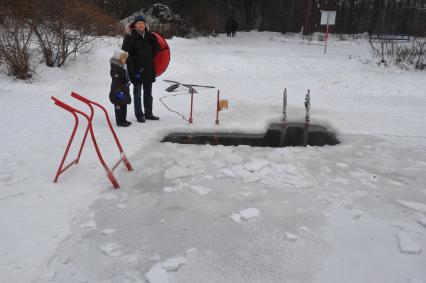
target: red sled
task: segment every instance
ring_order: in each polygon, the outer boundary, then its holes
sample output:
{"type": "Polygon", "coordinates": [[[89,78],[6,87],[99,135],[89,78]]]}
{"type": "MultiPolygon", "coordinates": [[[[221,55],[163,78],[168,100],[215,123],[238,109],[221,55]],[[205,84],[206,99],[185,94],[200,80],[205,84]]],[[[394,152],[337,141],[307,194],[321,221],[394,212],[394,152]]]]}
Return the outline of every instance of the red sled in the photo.
{"type": "Polygon", "coordinates": [[[159,44],[160,48],[159,52],[155,55],[154,62],[155,72],[157,77],[164,73],[166,70],[169,64],[170,60],[170,49],[167,42],[164,37],[160,34],[156,32],[152,32],[155,36],[159,44]]]}

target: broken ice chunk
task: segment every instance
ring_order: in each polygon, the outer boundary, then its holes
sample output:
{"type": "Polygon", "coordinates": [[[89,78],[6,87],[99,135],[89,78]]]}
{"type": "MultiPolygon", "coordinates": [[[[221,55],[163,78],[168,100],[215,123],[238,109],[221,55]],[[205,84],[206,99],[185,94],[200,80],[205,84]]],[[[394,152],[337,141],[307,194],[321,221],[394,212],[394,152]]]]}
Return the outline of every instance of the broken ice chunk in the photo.
{"type": "Polygon", "coordinates": [[[161,264],[160,263],[156,263],[145,275],[145,276],[149,283],[169,283],[168,275],[166,270],[162,268],[161,264]]]}
{"type": "Polygon", "coordinates": [[[241,219],[245,220],[246,221],[259,217],[260,213],[259,209],[255,208],[249,208],[240,211],[240,215],[241,219]]]}
{"type": "Polygon", "coordinates": [[[180,267],[181,265],[186,264],[186,259],[183,257],[175,257],[167,260],[161,264],[164,269],[169,272],[172,271],[177,271],[180,267]]]}
{"type": "Polygon", "coordinates": [[[408,233],[401,231],[399,231],[398,234],[400,250],[403,253],[415,254],[419,254],[421,253],[421,249],[419,245],[417,245],[414,241],[409,235],[408,233]]]}
{"type": "Polygon", "coordinates": [[[285,232],[285,235],[288,240],[292,241],[296,241],[298,238],[298,236],[294,234],[289,232],[285,232]]]}
{"type": "Polygon", "coordinates": [[[420,212],[426,213],[426,205],[422,203],[410,201],[398,200],[396,202],[404,206],[420,212]]]}
{"type": "Polygon", "coordinates": [[[118,244],[114,243],[110,243],[99,247],[100,250],[105,254],[113,257],[117,257],[122,255],[122,253],[120,250],[121,246],[118,244]]]}
{"type": "Polygon", "coordinates": [[[81,228],[88,229],[92,229],[96,228],[96,222],[93,220],[91,220],[87,222],[80,225],[81,228]]]}
{"type": "Polygon", "coordinates": [[[236,223],[240,223],[241,222],[241,218],[240,214],[234,213],[229,217],[236,223]]]}
{"type": "Polygon", "coordinates": [[[112,234],[115,233],[116,229],[112,228],[108,228],[106,229],[105,229],[101,231],[101,234],[106,235],[112,234]]]}

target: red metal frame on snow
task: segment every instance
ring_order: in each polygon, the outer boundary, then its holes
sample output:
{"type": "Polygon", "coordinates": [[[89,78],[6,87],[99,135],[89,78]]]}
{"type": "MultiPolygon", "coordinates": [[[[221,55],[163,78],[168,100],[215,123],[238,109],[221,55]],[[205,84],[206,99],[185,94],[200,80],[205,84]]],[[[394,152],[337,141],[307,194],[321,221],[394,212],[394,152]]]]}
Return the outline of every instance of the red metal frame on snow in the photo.
{"type": "Polygon", "coordinates": [[[54,97],[52,99],[56,105],[64,109],[69,112],[74,116],[75,122],[72,132],[65,151],[55,177],[54,182],[57,182],[60,174],[61,174],[73,165],[75,165],[79,162],[87,136],[89,131],[98,157],[107,174],[107,176],[114,188],[118,189],[119,185],[113,174],[113,172],[122,161],[130,172],[133,169],[125,154],[117,136],[113,128],[106,109],[98,103],[88,99],[72,91],[71,95],[72,97],[81,101],[89,106],[90,110],[90,116],[83,112],[69,105],[54,97]],[[94,115],[94,110],[93,105],[97,106],[104,112],[106,120],[119,150],[120,154],[120,158],[111,169],[108,166],[104,160],[101,153],[96,140],[93,129],[92,122],[94,115]],[[79,114],[86,118],[88,123],[83,138],[78,154],[77,158],[64,167],[65,161],[79,125],[79,122],[77,114],[79,114]]]}

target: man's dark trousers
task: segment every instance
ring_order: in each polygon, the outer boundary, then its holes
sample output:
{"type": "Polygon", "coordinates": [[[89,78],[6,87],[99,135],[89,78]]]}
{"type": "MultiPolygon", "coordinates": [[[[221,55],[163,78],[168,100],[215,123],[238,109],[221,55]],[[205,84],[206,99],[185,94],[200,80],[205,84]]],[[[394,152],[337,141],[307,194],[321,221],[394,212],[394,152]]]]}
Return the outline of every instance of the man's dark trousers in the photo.
{"type": "Polygon", "coordinates": [[[133,89],[134,102],[134,106],[135,114],[136,118],[140,118],[144,116],[144,113],[142,109],[141,95],[142,87],[143,85],[143,101],[145,113],[148,117],[152,115],[152,106],[153,102],[152,91],[152,83],[137,83],[139,84],[134,84],[133,89]]]}

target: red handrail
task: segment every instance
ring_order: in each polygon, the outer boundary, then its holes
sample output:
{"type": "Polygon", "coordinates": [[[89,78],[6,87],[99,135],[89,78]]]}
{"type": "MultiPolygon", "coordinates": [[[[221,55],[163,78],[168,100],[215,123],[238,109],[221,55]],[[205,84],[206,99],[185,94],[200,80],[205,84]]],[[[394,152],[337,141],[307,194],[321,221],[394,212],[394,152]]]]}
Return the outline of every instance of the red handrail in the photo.
{"type": "Polygon", "coordinates": [[[90,133],[95,149],[97,155],[106,172],[107,176],[114,188],[118,189],[119,185],[113,174],[113,172],[123,160],[129,172],[133,170],[133,169],[125,154],[116,134],[113,128],[106,109],[98,103],[88,99],[72,91],[71,96],[87,104],[90,109],[90,115],[87,114],[73,107],[54,97],[52,99],[56,105],[71,113],[75,119],[75,123],[65,151],[55,177],[54,182],[57,182],[60,174],[61,174],[73,165],[78,164],[83,150],[88,133],[90,133]],[[103,158],[95,137],[92,122],[94,115],[94,109],[92,105],[95,105],[102,109],[105,115],[108,124],[120,153],[120,160],[110,169],[103,158]],[[75,136],[79,123],[77,114],[82,115],[88,122],[78,154],[77,158],[65,167],[63,167],[70,148],[75,136]]]}

